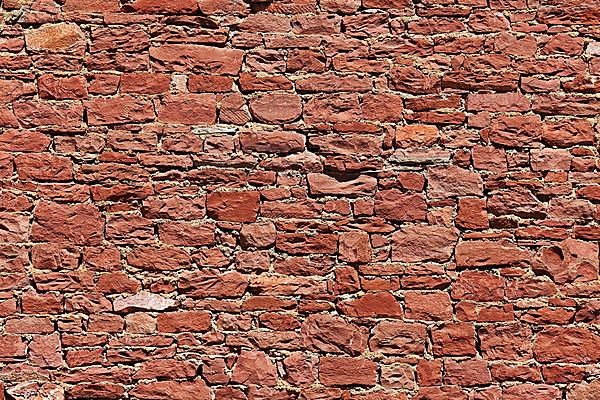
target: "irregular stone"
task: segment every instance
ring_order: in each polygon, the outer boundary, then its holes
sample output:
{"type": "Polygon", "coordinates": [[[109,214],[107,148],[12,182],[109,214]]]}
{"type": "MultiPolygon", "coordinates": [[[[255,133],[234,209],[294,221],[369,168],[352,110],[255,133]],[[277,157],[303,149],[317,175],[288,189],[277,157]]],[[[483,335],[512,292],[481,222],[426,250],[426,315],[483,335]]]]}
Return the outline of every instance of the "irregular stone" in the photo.
{"type": "Polygon", "coordinates": [[[155,117],[154,112],[154,108],[151,102],[142,99],[138,99],[131,96],[123,96],[111,98],[98,98],[85,102],[88,118],[89,125],[109,125],[129,123],[140,123],[153,121],[155,117]]]}
{"type": "Polygon", "coordinates": [[[458,204],[458,210],[456,218],[456,224],[462,228],[471,229],[487,229],[489,226],[489,221],[486,209],[486,202],[484,199],[474,198],[460,198],[458,204]]]}
{"type": "MultiPolygon", "coordinates": [[[[159,313],[157,320],[157,327],[159,332],[173,333],[192,332],[203,332],[211,329],[211,314],[204,311],[178,311],[178,312],[159,313]]],[[[169,376],[173,378],[176,376],[169,376]]]]}
{"type": "Polygon", "coordinates": [[[276,385],[277,379],[277,372],[276,368],[264,352],[258,351],[252,351],[242,350],[233,368],[233,372],[231,378],[232,382],[242,384],[252,384],[270,386],[276,385]]]}
{"type": "Polygon", "coordinates": [[[338,236],[334,234],[321,234],[311,235],[300,233],[282,233],[277,235],[276,244],[276,249],[292,254],[334,254],[337,252],[338,236]]]}
{"type": "Polygon", "coordinates": [[[562,397],[562,393],[560,389],[554,386],[543,384],[519,384],[503,389],[503,399],[510,400],[517,400],[525,398],[533,398],[541,400],[560,400],[562,397]]]}
{"type": "Polygon", "coordinates": [[[20,155],[15,158],[15,162],[20,179],[24,180],[59,181],[68,181],[73,179],[73,167],[71,159],[66,157],[57,156],[47,153],[32,153],[25,155],[20,155]]]}
{"type": "Polygon", "coordinates": [[[600,391],[600,380],[594,380],[590,382],[584,382],[575,384],[567,393],[567,399],[570,400],[594,400],[594,399],[600,391]]]}
{"type": "Polygon", "coordinates": [[[243,192],[216,192],[210,193],[207,197],[207,213],[209,217],[218,220],[237,222],[254,222],[257,216],[260,204],[259,203],[260,197],[259,192],[251,191],[243,192]]]}
{"type": "Polygon", "coordinates": [[[392,256],[392,261],[411,262],[416,262],[431,261],[444,262],[449,260],[453,253],[458,237],[458,231],[453,228],[440,227],[423,225],[405,226],[393,235],[392,256]]]}
{"type": "Polygon", "coordinates": [[[25,30],[25,40],[28,50],[38,52],[63,53],[67,53],[79,55],[84,55],[86,48],[86,39],[84,34],[78,25],[71,23],[58,23],[54,24],[45,24],[36,29],[25,30]]]}
{"type": "Polygon", "coordinates": [[[175,379],[190,378],[196,375],[197,366],[190,361],[171,359],[157,359],[143,362],[137,371],[133,376],[134,379],[147,379],[166,378],[175,379]]]}
{"type": "Polygon", "coordinates": [[[210,389],[202,379],[189,382],[185,381],[162,381],[139,384],[129,393],[136,398],[146,400],[160,400],[165,398],[165,396],[172,400],[210,400],[211,396],[210,389]]]}
{"type": "Polygon", "coordinates": [[[291,384],[298,386],[309,386],[316,381],[318,373],[317,374],[318,357],[305,354],[301,352],[294,352],[283,360],[286,376],[285,380],[291,384]]]}
{"type": "Polygon", "coordinates": [[[501,116],[493,120],[491,129],[489,134],[489,138],[492,143],[508,147],[528,147],[534,144],[540,138],[542,130],[542,125],[539,116],[501,116]]]}
{"type": "Polygon", "coordinates": [[[340,181],[335,178],[328,175],[315,173],[309,173],[307,176],[308,184],[310,193],[314,195],[328,195],[333,196],[337,195],[344,196],[364,196],[374,194],[377,188],[377,179],[373,177],[365,175],[361,175],[356,179],[340,181]]]}
{"type": "Polygon", "coordinates": [[[78,245],[99,245],[102,241],[102,236],[104,229],[104,220],[97,207],[89,204],[66,205],[43,201],[38,204],[34,211],[34,215],[35,219],[32,226],[31,235],[31,240],[35,242],[68,243],[78,245]]]}
{"type": "Polygon", "coordinates": [[[152,0],[136,0],[132,3],[127,5],[127,8],[137,12],[143,13],[176,14],[191,14],[198,10],[198,5],[196,0],[179,0],[175,2],[152,0]]]}
{"type": "Polygon", "coordinates": [[[402,310],[396,298],[390,292],[379,292],[375,293],[368,293],[356,299],[343,301],[338,304],[338,308],[342,314],[353,317],[402,317],[402,310]]]}
{"type": "Polygon", "coordinates": [[[259,152],[285,154],[303,151],[305,147],[305,139],[304,135],[292,132],[277,131],[273,132],[261,131],[263,132],[247,131],[240,132],[240,140],[242,148],[245,152],[259,152]]]}
{"type": "Polygon", "coordinates": [[[513,243],[507,240],[489,241],[482,240],[480,241],[462,241],[456,247],[456,263],[458,267],[474,268],[483,267],[517,266],[522,265],[530,261],[531,256],[528,251],[520,248],[513,243]]]}
{"type": "Polygon", "coordinates": [[[600,336],[584,327],[548,327],[538,334],[533,349],[535,358],[538,362],[547,363],[551,362],[556,363],[595,363],[600,361],[600,355],[596,350],[600,344],[600,336]]]}
{"type": "Polygon", "coordinates": [[[339,237],[339,259],[351,263],[367,263],[371,261],[372,257],[372,250],[369,236],[366,232],[356,231],[348,232],[342,233],[339,237]]]}
{"type": "Polygon", "coordinates": [[[509,190],[502,190],[491,194],[487,202],[488,211],[496,215],[515,215],[524,218],[541,218],[545,216],[546,212],[546,206],[540,200],[535,197],[531,191],[526,188],[516,187],[509,190]]]}
{"type": "Polygon", "coordinates": [[[366,332],[357,326],[346,322],[343,318],[325,314],[315,314],[307,317],[303,324],[301,329],[304,346],[313,351],[318,351],[330,353],[338,353],[342,352],[355,356],[360,354],[366,349],[367,337],[366,332]]]}
{"type": "Polygon", "coordinates": [[[531,339],[533,334],[531,329],[527,326],[523,326],[517,323],[499,326],[487,326],[479,329],[478,334],[481,344],[481,349],[482,353],[486,359],[495,360],[504,360],[523,361],[531,359],[532,355],[532,344],[531,339]]]}
{"type": "Polygon", "coordinates": [[[80,102],[59,102],[37,101],[27,100],[29,101],[19,101],[13,103],[14,114],[21,125],[28,128],[47,125],[52,126],[59,126],[65,128],[71,127],[72,128],[81,126],[83,119],[83,107],[80,102]]]}
{"type": "Polygon", "coordinates": [[[405,317],[412,320],[429,321],[452,320],[453,314],[453,310],[452,303],[448,294],[444,292],[440,292],[427,294],[425,293],[407,292],[404,297],[405,309],[405,317]]]}
{"type": "Polygon", "coordinates": [[[65,364],[62,354],[62,348],[60,338],[58,334],[55,333],[48,335],[35,336],[29,345],[29,360],[35,365],[45,368],[56,368],[63,367],[65,364]]]}
{"type": "Polygon", "coordinates": [[[158,110],[158,121],[164,123],[175,124],[198,125],[213,125],[216,121],[216,115],[217,105],[215,95],[211,94],[187,94],[183,95],[169,95],[164,98],[158,110]]]}
{"type": "Polygon", "coordinates": [[[182,276],[178,283],[179,289],[191,297],[215,297],[219,298],[240,297],[244,294],[248,285],[248,281],[246,277],[237,272],[231,272],[222,274],[207,272],[199,272],[197,273],[188,273],[182,276]]]}
{"type": "Polygon", "coordinates": [[[398,147],[431,146],[435,144],[439,137],[439,132],[436,126],[430,125],[407,125],[396,128],[395,138],[396,146],[398,147]]]}
{"type": "Polygon", "coordinates": [[[127,262],[132,266],[143,270],[156,271],[168,271],[188,268],[191,264],[191,258],[185,250],[170,246],[163,246],[161,247],[137,247],[127,255],[127,262]]]}
{"type": "Polygon", "coordinates": [[[446,167],[442,166],[436,166],[428,169],[428,195],[433,198],[445,198],[459,196],[481,196],[483,193],[483,182],[481,176],[474,172],[452,165],[446,167]]]}
{"type": "Polygon", "coordinates": [[[450,323],[437,327],[432,330],[433,346],[433,353],[437,356],[472,356],[476,354],[475,341],[475,331],[473,325],[465,323],[450,323]]]}
{"type": "Polygon", "coordinates": [[[418,323],[397,322],[383,321],[375,326],[373,335],[369,341],[369,346],[372,351],[382,353],[388,355],[409,355],[413,354],[418,355],[424,354],[427,335],[425,325],[418,323]]]}
{"type": "Polygon", "coordinates": [[[277,93],[273,93],[265,94],[250,100],[250,111],[255,118],[260,122],[271,124],[279,124],[291,122],[297,119],[302,114],[302,103],[300,97],[294,94],[284,93],[277,93]]]}
{"type": "Polygon", "coordinates": [[[165,44],[158,47],[151,47],[149,53],[151,59],[157,70],[162,71],[189,72],[197,72],[216,75],[235,75],[240,72],[243,56],[243,50],[212,47],[208,46],[187,44],[165,44]]]}
{"type": "Polygon", "coordinates": [[[277,233],[275,225],[270,220],[265,222],[260,222],[244,225],[240,232],[240,239],[242,246],[247,247],[267,248],[275,244],[276,237],[277,233]]]}
{"type": "Polygon", "coordinates": [[[410,222],[417,221],[425,221],[427,213],[427,204],[423,195],[419,194],[415,194],[403,193],[395,189],[377,191],[375,196],[374,209],[376,215],[387,220],[394,221],[410,222]]]}
{"type": "Polygon", "coordinates": [[[172,307],[176,304],[175,300],[152,293],[144,291],[131,296],[113,300],[113,307],[114,311],[119,312],[123,311],[128,312],[135,310],[162,311],[172,307]]]}
{"type": "Polygon", "coordinates": [[[320,357],[319,381],[326,386],[373,386],[376,384],[377,372],[377,364],[371,360],[358,358],[342,357],[320,357]]]}
{"type": "Polygon", "coordinates": [[[556,283],[563,284],[569,282],[581,282],[597,280],[599,263],[598,256],[598,244],[572,239],[567,239],[554,246],[545,247],[541,249],[532,266],[533,271],[543,272],[549,274],[556,283]]]}
{"type": "Polygon", "coordinates": [[[501,301],[504,297],[504,290],[505,282],[503,278],[487,272],[479,271],[465,271],[460,274],[457,279],[452,285],[452,290],[451,294],[453,299],[480,301],[501,301]]]}
{"type": "MultiPolygon", "coordinates": [[[[0,213],[0,219],[2,222],[0,225],[0,242],[17,243],[26,242],[29,234],[29,218],[25,215],[13,213],[0,213]]],[[[30,239],[35,241],[35,235],[30,239]]]]}

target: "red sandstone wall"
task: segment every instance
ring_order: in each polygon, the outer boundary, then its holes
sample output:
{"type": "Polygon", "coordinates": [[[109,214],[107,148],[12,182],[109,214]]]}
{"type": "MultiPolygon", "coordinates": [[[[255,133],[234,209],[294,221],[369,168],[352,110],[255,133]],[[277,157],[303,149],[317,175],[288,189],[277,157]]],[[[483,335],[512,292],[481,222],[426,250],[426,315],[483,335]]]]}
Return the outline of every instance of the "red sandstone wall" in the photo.
{"type": "Polygon", "coordinates": [[[598,149],[600,50],[600,4],[593,0],[175,0],[3,0],[0,42],[0,375],[6,399],[273,400],[599,400],[600,284],[598,275],[600,183],[598,149]]]}

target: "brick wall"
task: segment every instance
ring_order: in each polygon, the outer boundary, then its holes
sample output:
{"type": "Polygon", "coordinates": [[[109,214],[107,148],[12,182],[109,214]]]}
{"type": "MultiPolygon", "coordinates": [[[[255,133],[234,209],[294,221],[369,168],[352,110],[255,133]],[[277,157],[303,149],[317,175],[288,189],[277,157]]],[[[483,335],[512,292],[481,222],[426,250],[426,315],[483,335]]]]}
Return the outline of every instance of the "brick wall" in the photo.
{"type": "Polygon", "coordinates": [[[598,256],[600,187],[598,137],[600,54],[600,3],[592,0],[153,0],[3,0],[0,39],[0,379],[6,399],[263,400],[597,400],[600,392],[600,289],[598,256]]]}

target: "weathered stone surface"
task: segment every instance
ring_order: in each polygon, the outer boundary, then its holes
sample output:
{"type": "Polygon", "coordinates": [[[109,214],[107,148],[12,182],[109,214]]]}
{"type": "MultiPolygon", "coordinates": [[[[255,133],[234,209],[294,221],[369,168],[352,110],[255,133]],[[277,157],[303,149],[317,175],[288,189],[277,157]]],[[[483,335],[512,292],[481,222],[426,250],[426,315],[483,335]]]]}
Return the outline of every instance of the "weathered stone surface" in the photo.
{"type": "Polygon", "coordinates": [[[339,243],[338,247],[339,251],[339,258],[340,260],[352,263],[369,263],[372,259],[372,250],[369,236],[366,232],[357,231],[353,232],[342,233],[339,238],[339,243]]]}
{"type": "Polygon", "coordinates": [[[159,295],[147,292],[140,292],[134,295],[113,300],[113,307],[114,311],[118,312],[136,310],[162,311],[172,307],[176,304],[176,301],[172,299],[163,297],[159,295]]]}
{"type": "Polygon", "coordinates": [[[31,232],[31,240],[37,242],[68,243],[78,245],[99,245],[102,240],[102,236],[104,228],[104,220],[97,207],[89,204],[81,204],[71,206],[48,202],[40,202],[34,210],[34,220],[31,232]]]}
{"type": "Polygon", "coordinates": [[[324,174],[310,173],[307,175],[309,190],[312,195],[325,195],[356,196],[362,196],[374,194],[377,186],[377,180],[371,176],[362,175],[355,179],[346,181],[339,181],[333,177],[324,174]]]}
{"type": "Polygon", "coordinates": [[[372,351],[392,355],[398,355],[423,354],[425,350],[426,336],[426,330],[425,325],[418,323],[392,322],[385,321],[380,323],[374,328],[374,333],[369,342],[369,346],[372,351]]]}
{"type": "Polygon", "coordinates": [[[417,194],[413,194],[403,193],[394,189],[380,191],[375,195],[374,206],[374,210],[376,215],[391,221],[404,221],[408,222],[425,220],[427,212],[427,205],[424,196],[417,194]]]}
{"type": "Polygon", "coordinates": [[[240,133],[240,140],[242,148],[245,152],[286,153],[290,153],[302,151],[305,146],[305,137],[300,134],[292,132],[277,131],[271,132],[263,131],[259,132],[249,131],[244,131],[240,133]]]}
{"type": "Polygon", "coordinates": [[[243,384],[274,385],[277,379],[277,373],[275,365],[271,362],[264,352],[256,351],[250,351],[242,350],[233,368],[232,378],[232,382],[243,384]]]}
{"type": "Polygon", "coordinates": [[[259,202],[260,196],[258,192],[248,192],[218,192],[212,193],[207,196],[207,213],[209,217],[219,220],[223,220],[237,222],[255,222],[259,208],[259,202]]]}
{"type": "Polygon", "coordinates": [[[458,233],[456,229],[450,228],[421,225],[405,226],[393,235],[392,254],[393,261],[410,262],[415,262],[432,261],[443,262],[448,261],[453,253],[455,245],[458,239],[458,233]]]}
{"type": "Polygon", "coordinates": [[[203,380],[197,380],[189,382],[183,381],[165,381],[145,383],[138,384],[130,393],[138,399],[151,400],[158,400],[168,396],[169,399],[176,400],[209,400],[211,397],[209,388],[203,380]]]}
{"type": "Polygon", "coordinates": [[[575,282],[592,281],[598,279],[598,244],[571,239],[567,239],[562,242],[554,246],[542,248],[539,253],[532,268],[537,271],[542,271],[550,275],[555,282],[562,284],[569,282],[575,282]]]}
{"type": "Polygon", "coordinates": [[[179,288],[189,296],[194,297],[238,297],[242,295],[248,286],[248,281],[246,277],[236,272],[221,274],[205,272],[199,273],[190,273],[183,275],[179,282],[179,288]]]}
{"type": "Polygon", "coordinates": [[[557,327],[548,327],[538,334],[534,344],[533,351],[536,360],[540,362],[579,363],[593,363],[598,362],[600,358],[600,354],[595,350],[600,343],[600,336],[586,328],[574,327],[575,328],[557,327]]]}
{"type": "Polygon", "coordinates": [[[600,6],[593,0],[0,0],[0,400],[384,400],[599,400],[600,242],[600,6]]]}
{"type": "Polygon", "coordinates": [[[469,268],[503,266],[515,266],[522,265],[530,261],[531,256],[529,252],[520,248],[513,243],[505,240],[499,241],[464,241],[459,243],[456,247],[456,260],[457,266],[469,268]]]}
{"type": "Polygon", "coordinates": [[[236,75],[240,70],[244,53],[240,50],[215,48],[209,46],[185,44],[165,44],[161,46],[150,48],[150,58],[158,70],[163,71],[170,71],[181,72],[190,71],[194,72],[199,71],[206,73],[220,75],[236,75]]]}
{"type": "Polygon", "coordinates": [[[246,247],[268,248],[275,243],[277,233],[275,225],[271,222],[256,222],[258,223],[247,224],[242,227],[240,234],[241,244],[246,247]]]}
{"type": "Polygon", "coordinates": [[[189,267],[191,263],[191,258],[185,250],[170,246],[163,246],[161,247],[138,247],[127,255],[127,262],[132,266],[143,270],[158,271],[176,270],[189,267]]]}
{"type": "Polygon", "coordinates": [[[88,117],[88,121],[90,125],[108,125],[128,123],[138,123],[151,121],[155,118],[153,105],[148,101],[128,96],[106,99],[100,98],[89,101],[85,103],[88,117]]]}
{"type": "Polygon", "coordinates": [[[316,314],[308,317],[302,325],[302,330],[303,344],[313,351],[321,351],[331,353],[336,353],[343,352],[352,355],[356,355],[360,354],[365,350],[367,342],[367,336],[365,331],[359,327],[349,323],[340,317],[322,314],[316,314]]]}
{"type": "Polygon", "coordinates": [[[250,100],[250,110],[253,116],[260,122],[271,124],[280,124],[294,121],[302,114],[302,103],[300,97],[294,94],[284,93],[270,93],[250,100]]]}
{"type": "Polygon", "coordinates": [[[390,292],[380,292],[376,293],[368,293],[354,300],[347,300],[339,303],[339,308],[342,314],[354,317],[389,317],[393,318],[402,316],[402,310],[396,298],[390,292]]]}
{"type": "Polygon", "coordinates": [[[349,385],[368,386],[374,386],[376,383],[376,365],[372,360],[344,357],[322,357],[320,361],[319,378],[322,383],[328,386],[345,386],[349,385]],[[357,371],[361,371],[358,376],[357,371]]]}
{"type": "Polygon", "coordinates": [[[26,31],[25,38],[27,48],[32,51],[56,53],[67,53],[84,55],[86,42],[84,33],[79,26],[73,23],[57,23],[55,24],[45,24],[36,29],[26,31]]]}
{"type": "Polygon", "coordinates": [[[158,314],[157,323],[158,332],[174,333],[191,332],[202,332],[210,330],[211,326],[211,317],[210,313],[201,311],[183,311],[179,312],[171,312],[158,314]]]}
{"type": "Polygon", "coordinates": [[[480,196],[483,192],[482,180],[479,174],[459,167],[453,166],[445,167],[433,167],[428,170],[428,176],[429,182],[428,191],[429,195],[435,198],[442,198],[458,196],[480,196]]]}
{"type": "Polygon", "coordinates": [[[589,383],[585,382],[574,385],[567,393],[567,400],[592,400],[597,394],[600,389],[600,381],[596,380],[589,383]]]}

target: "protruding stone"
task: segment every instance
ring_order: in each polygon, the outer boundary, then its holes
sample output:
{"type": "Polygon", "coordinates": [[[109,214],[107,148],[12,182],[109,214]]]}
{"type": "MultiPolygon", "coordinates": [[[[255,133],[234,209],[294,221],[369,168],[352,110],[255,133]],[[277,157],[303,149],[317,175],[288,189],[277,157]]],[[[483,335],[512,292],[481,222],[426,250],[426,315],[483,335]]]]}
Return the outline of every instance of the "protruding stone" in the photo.
{"type": "Polygon", "coordinates": [[[71,23],[58,23],[56,24],[46,24],[36,29],[26,31],[25,38],[27,48],[32,51],[56,53],[68,53],[82,55],[86,49],[86,40],[83,32],[78,25],[71,23]]]}

